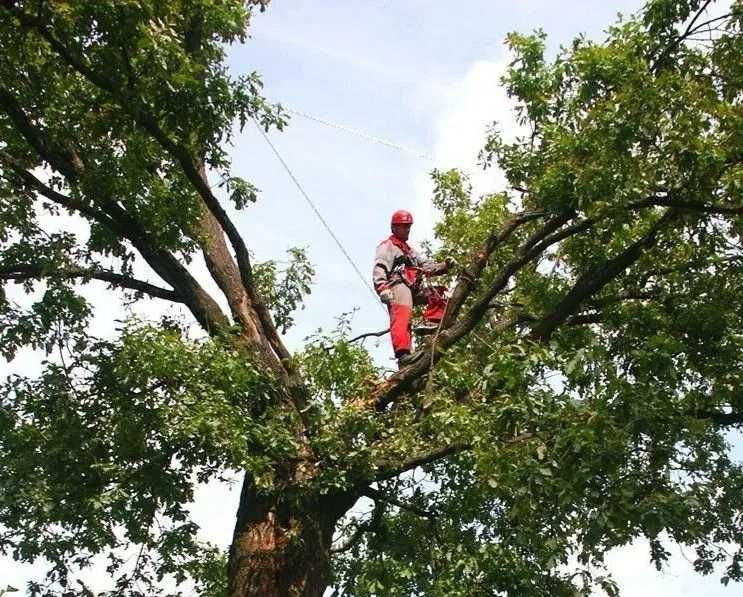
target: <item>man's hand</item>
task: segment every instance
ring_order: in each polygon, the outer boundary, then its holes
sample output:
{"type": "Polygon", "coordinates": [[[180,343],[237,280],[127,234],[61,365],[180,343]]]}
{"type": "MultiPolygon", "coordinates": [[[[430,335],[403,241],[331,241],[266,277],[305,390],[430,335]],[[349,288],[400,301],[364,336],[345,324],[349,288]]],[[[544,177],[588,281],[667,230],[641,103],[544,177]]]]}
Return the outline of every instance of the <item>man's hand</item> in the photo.
{"type": "Polygon", "coordinates": [[[386,288],[380,291],[379,290],[379,295],[381,302],[389,306],[392,301],[392,292],[390,288],[386,288]]]}
{"type": "Polygon", "coordinates": [[[444,261],[433,264],[427,270],[429,275],[436,276],[445,274],[449,272],[455,264],[453,260],[448,256],[444,261]]]}

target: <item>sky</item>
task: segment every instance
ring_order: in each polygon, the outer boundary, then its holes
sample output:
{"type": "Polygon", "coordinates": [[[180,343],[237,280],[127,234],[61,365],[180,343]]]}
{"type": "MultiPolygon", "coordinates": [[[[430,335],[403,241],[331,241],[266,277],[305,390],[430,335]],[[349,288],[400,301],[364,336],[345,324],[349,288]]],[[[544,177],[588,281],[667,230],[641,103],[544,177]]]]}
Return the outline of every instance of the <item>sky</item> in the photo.
{"type": "MultiPolygon", "coordinates": [[[[288,108],[338,125],[328,126],[295,114],[284,133],[270,132],[269,138],[360,270],[369,278],[375,246],[388,235],[389,215],[398,208],[412,211],[416,222],[410,239],[415,244],[429,237],[436,215],[430,206],[430,170],[460,167],[471,175],[475,193],[497,191],[504,182],[496,170],[483,171],[476,161],[488,126],[495,122],[509,135],[516,131],[509,101],[498,81],[509,59],[503,40],[509,31],[529,32],[541,27],[547,34],[550,54],[581,33],[598,40],[620,12],[628,15],[641,7],[640,1],[467,0],[459,3],[425,0],[275,0],[265,13],[256,15],[246,44],[230,48],[228,62],[233,75],[258,71],[262,75],[266,97],[288,108]],[[410,150],[404,151],[373,140],[370,136],[410,150]],[[343,128],[364,132],[354,135],[343,128]]],[[[331,329],[340,314],[354,310],[353,327],[357,334],[387,328],[386,313],[349,264],[262,136],[251,125],[236,133],[232,149],[233,173],[251,181],[262,190],[258,202],[236,216],[236,223],[257,259],[285,259],[283,253],[292,246],[305,247],[317,271],[313,289],[287,341],[294,348],[319,328],[331,329]]],[[[639,543],[610,553],[609,566],[627,596],[729,597],[740,592],[740,587],[723,588],[716,577],[696,576],[686,555],[676,548],[666,571],[659,573],[650,565],[647,545],[639,543]]],[[[191,511],[202,527],[202,537],[226,548],[231,536],[238,490],[210,484],[199,491],[191,511]]],[[[0,590],[7,584],[21,586],[34,570],[0,558],[0,590]]],[[[393,367],[387,336],[371,346],[380,362],[393,367]]],[[[38,367],[38,355],[26,351],[14,366],[16,370],[31,372],[38,367]]],[[[152,300],[134,308],[142,316],[156,317],[163,307],[152,300]]],[[[99,334],[113,329],[115,318],[108,306],[106,316],[95,319],[99,334]]],[[[92,289],[89,297],[100,305],[107,304],[103,290],[92,289]]],[[[98,578],[101,571],[92,571],[88,578],[98,578]]]]}

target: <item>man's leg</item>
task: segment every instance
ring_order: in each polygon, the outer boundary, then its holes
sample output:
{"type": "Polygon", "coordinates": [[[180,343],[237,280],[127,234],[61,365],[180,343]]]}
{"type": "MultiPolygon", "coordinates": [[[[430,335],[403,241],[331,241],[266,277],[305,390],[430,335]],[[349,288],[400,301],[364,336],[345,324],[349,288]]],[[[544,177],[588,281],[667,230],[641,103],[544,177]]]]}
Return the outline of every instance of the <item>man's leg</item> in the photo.
{"type": "Polygon", "coordinates": [[[410,326],[413,302],[411,291],[405,284],[399,283],[391,288],[392,294],[392,299],[389,306],[391,339],[394,352],[396,358],[409,354],[412,348],[412,342],[410,330],[410,326]]]}

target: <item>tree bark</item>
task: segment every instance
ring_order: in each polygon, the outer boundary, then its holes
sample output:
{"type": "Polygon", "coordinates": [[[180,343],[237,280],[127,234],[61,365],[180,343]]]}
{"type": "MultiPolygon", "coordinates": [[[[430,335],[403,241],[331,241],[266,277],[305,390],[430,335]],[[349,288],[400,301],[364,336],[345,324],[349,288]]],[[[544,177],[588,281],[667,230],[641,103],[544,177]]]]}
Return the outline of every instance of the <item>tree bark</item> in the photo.
{"type": "Polygon", "coordinates": [[[335,525],[358,497],[350,494],[325,495],[306,498],[289,491],[278,493],[266,493],[258,490],[247,475],[242,489],[234,534],[229,556],[229,597],[321,597],[329,584],[330,562],[330,551],[335,525]]]}

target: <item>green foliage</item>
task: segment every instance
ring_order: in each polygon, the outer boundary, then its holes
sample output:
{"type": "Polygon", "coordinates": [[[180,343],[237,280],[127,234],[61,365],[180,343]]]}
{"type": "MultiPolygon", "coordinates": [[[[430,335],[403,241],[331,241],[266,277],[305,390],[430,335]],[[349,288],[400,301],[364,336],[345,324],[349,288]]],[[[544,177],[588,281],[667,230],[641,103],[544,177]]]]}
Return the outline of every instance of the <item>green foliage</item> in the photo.
{"type": "Polygon", "coordinates": [[[258,189],[251,183],[239,177],[231,177],[224,180],[222,184],[230,194],[230,199],[235,205],[237,209],[243,209],[249,203],[255,203],[257,200],[258,189]]]}
{"type": "Polygon", "coordinates": [[[375,452],[372,444],[375,437],[385,425],[385,421],[381,420],[366,408],[361,398],[372,388],[380,372],[365,348],[349,341],[353,312],[339,316],[337,328],[327,335],[320,331],[308,338],[304,350],[295,356],[297,364],[302,372],[312,397],[314,408],[310,413],[315,431],[312,440],[312,447],[323,463],[323,468],[313,482],[314,490],[324,493],[334,489],[346,488],[373,473],[375,452]]]}
{"type": "MultiPolygon", "coordinates": [[[[590,595],[601,589],[614,596],[618,590],[604,568],[604,554],[641,536],[649,540],[651,561],[660,569],[669,555],[668,541],[675,541],[696,551],[695,568],[704,574],[722,570],[722,583],[740,579],[743,467],[731,460],[727,434],[703,415],[727,409],[740,413],[740,369],[743,364],[741,238],[740,136],[741,114],[730,86],[740,75],[740,17],[735,17],[705,45],[677,41],[700,2],[652,1],[642,13],[611,28],[602,44],[579,38],[550,62],[545,56],[545,33],[507,37],[514,58],[504,80],[527,136],[507,144],[494,127],[481,156],[485,165],[498,164],[516,191],[473,198],[467,181],[458,171],[434,172],[434,203],[442,215],[436,230],[441,255],[453,255],[459,263],[519,209],[570,214],[577,221],[590,217],[595,224],[558,245],[532,266],[523,268],[494,303],[492,313],[465,342],[448,351],[423,392],[424,415],[416,403],[396,405],[384,446],[386,459],[396,464],[434,447],[466,441],[472,450],[425,467],[426,483],[403,477],[379,486],[393,498],[380,513],[357,516],[356,524],[374,528],[336,561],[336,584],[354,595],[590,595]],[[647,232],[666,206],[632,207],[650,198],[721,207],[721,213],[685,211],[675,226],[665,231],[656,248],[579,307],[590,325],[563,325],[546,346],[528,342],[529,323],[554,309],[582,273],[615,256],[647,232]],[[521,323],[503,327],[510,316],[521,323]]],[[[479,284],[485,288],[540,223],[523,226],[492,256],[479,284]]],[[[730,11],[740,16],[742,7],[736,1],[730,11]]]]}
{"type": "MultiPolygon", "coordinates": [[[[7,13],[0,23],[0,45],[3,55],[0,79],[53,143],[54,150],[73,159],[82,168],[71,181],[56,174],[49,177],[50,186],[84,205],[117,202],[154,242],[189,258],[197,248],[195,225],[201,213],[200,201],[172,155],[131,121],[141,110],[154,113],[164,133],[181,142],[225,180],[230,198],[239,209],[256,199],[257,189],[249,182],[230,175],[227,151],[234,121],[257,120],[262,126],[283,128],[286,120],[282,109],[267,102],[261,94],[262,83],[256,72],[233,79],[224,66],[225,44],[244,39],[250,13],[244,2],[98,2],[69,1],[40,5],[38,17],[53,37],[71,48],[72,57],[82,62],[84,70],[98,74],[100,86],[61,60],[53,47],[7,13]]],[[[47,165],[5,116],[0,119],[0,225],[0,266],[21,263],[21,256],[52,245],[41,233],[32,187],[15,175],[7,156],[28,169],[47,165]]],[[[132,250],[123,245],[121,236],[93,221],[88,240],[72,237],[74,244],[57,250],[55,264],[100,265],[101,257],[118,256],[123,273],[128,273],[132,250]]],[[[17,2],[15,9],[37,14],[35,3],[17,2]]]]}
{"type": "MultiPolygon", "coordinates": [[[[602,43],[580,38],[548,60],[544,32],[507,37],[514,58],[503,80],[526,136],[507,143],[493,127],[482,153],[483,165],[499,165],[510,186],[477,198],[460,171],[434,172],[438,252],[461,265],[520,210],[545,214],[520,226],[496,247],[462,311],[462,319],[548,218],[564,213],[567,225],[584,225],[508,277],[474,330],[431,362],[426,382],[412,381],[408,393],[383,410],[369,403],[392,384],[350,332],[350,313],[328,335],[318,331],[296,355],[282,360],[291,383],[272,378],[246,349],[238,327],[209,339],[189,339],[173,321],[127,323],[116,340],[97,340],[88,335],[89,309],[70,281],[54,275],[25,309],[0,294],[0,342],[6,359],[26,345],[47,351],[39,378],[5,379],[0,392],[0,550],[22,561],[48,560],[54,588],[31,586],[38,595],[86,595],[86,588],[70,588],[69,570],[88,565],[95,554],[108,554],[116,594],[159,594],[158,581],[168,574],[180,583],[192,579],[201,595],[224,595],[224,554],[198,541],[186,508],[197,484],[243,469],[257,491],[293,511],[335,505],[347,491],[356,496],[377,479],[374,509],[352,514],[337,538],[351,542],[333,558],[333,582],[352,595],[588,595],[599,589],[617,594],[603,564],[607,551],[642,537],[650,542],[649,558],[662,569],[671,539],[693,549],[701,574],[722,570],[724,583],[742,580],[743,469],[730,456],[725,420],[741,420],[743,339],[742,195],[740,82],[743,78],[740,0],[704,43],[681,39],[700,1],[652,0],[640,14],[613,26],[602,43]],[[602,269],[657,228],[653,246],[580,300],[548,339],[533,338],[534,324],[553,314],[575,287],[601,277],[602,269]],[[126,550],[139,554],[131,571],[126,550]]],[[[80,69],[62,63],[52,44],[12,17],[0,21],[0,79],[58,152],[83,165],[65,178],[51,171],[4,111],[0,115],[0,269],[31,262],[46,272],[113,262],[121,275],[131,274],[137,238],[188,261],[199,246],[202,205],[177,159],[134,123],[146,113],[203,168],[211,168],[237,210],[256,200],[257,188],[230,174],[227,150],[234,122],[284,127],[284,112],[264,100],[257,74],[233,79],[224,66],[225,44],[243,39],[250,15],[244,2],[137,2],[42,2],[40,17],[83,63],[80,69]],[[42,203],[18,169],[46,172],[49,185],[86,209],[125,210],[130,241],[92,215],[89,237],[46,233],[40,223],[61,208],[42,203]],[[85,70],[104,75],[96,84],[85,70]]],[[[282,333],[292,326],[315,273],[303,249],[290,249],[286,268],[271,259],[251,270],[259,291],[282,333]]]]}
{"type": "Polygon", "coordinates": [[[308,258],[305,249],[294,247],[288,250],[289,261],[283,271],[279,271],[277,261],[271,260],[257,264],[254,268],[254,274],[256,285],[270,310],[277,328],[284,333],[294,325],[293,313],[298,307],[304,308],[303,302],[305,296],[311,292],[311,283],[315,270],[308,258]]]}
{"type": "Polygon", "coordinates": [[[508,207],[508,197],[503,194],[494,194],[476,198],[471,197],[471,188],[465,175],[455,169],[444,173],[434,169],[432,174],[434,185],[433,205],[439,210],[441,217],[434,229],[437,238],[444,243],[445,249],[438,251],[441,258],[448,257],[459,263],[466,262],[473,248],[482,244],[491,230],[499,226],[510,214],[508,207]],[[478,225],[471,225],[476,221],[478,225]]]}
{"type": "Polygon", "coordinates": [[[64,584],[69,565],[85,565],[95,553],[112,551],[111,574],[121,571],[122,590],[137,580],[170,574],[186,578],[184,570],[213,572],[216,564],[206,567],[201,546],[196,540],[197,525],[190,521],[186,507],[197,483],[224,476],[226,470],[249,469],[264,484],[271,485],[274,461],[295,457],[297,446],[282,417],[271,405],[275,403],[273,382],[243,355],[216,341],[187,341],[174,329],[161,329],[134,323],[125,327],[118,343],[97,341],[68,355],[61,364],[47,361],[40,379],[12,377],[2,386],[0,416],[0,454],[4,463],[0,488],[0,520],[4,528],[0,548],[24,561],[45,557],[54,566],[50,578],[64,584]],[[114,554],[126,545],[139,545],[150,554],[142,560],[139,576],[124,574],[126,567],[114,554]]]}
{"type": "Polygon", "coordinates": [[[43,350],[48,354],[55,350],[61,345],[76,341],[84,332],[91,314],[86,300],[67,286],[51,283],[43,294],[29,309],[22,309],[9,302],[0,302],[0,355],[9,360],[13,358],[19,348],[26,346],[43,350]]]}
{"type": "Polygon", "coordinates": [[[193,562],[192,568],[188,572],[191,577],[196,580],[196,584],[195,588],[199,597],[224,597],[228,592],[227,579],[225,573],[228,564],[226,554],[216,549],[206,550],[202,558],[193,562]]]}

